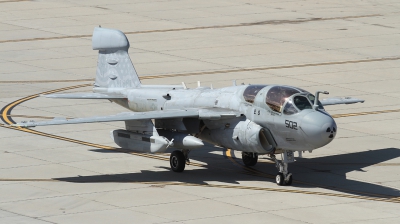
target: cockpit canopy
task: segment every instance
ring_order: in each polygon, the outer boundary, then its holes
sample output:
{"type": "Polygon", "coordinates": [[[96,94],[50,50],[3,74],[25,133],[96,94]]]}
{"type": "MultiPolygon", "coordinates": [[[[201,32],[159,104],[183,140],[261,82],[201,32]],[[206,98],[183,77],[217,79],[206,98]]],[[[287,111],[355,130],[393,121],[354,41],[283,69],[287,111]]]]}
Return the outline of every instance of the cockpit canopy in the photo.
{"type": "Polygon", "coordinates": [[[253,103],[254,103],[254,100],[259,91],[265,87],[267,86],[265,85],[249,85],[244,91],[243,96],[246,102],[253,103]]]}
{"type": "Polygon", "coordinates": [[[275,86],[271,88],[270,88],[266,96],[266,103],[273,111],[278,112],[280,113],[283,105],[287,99],[288,98],[294,94],[299,93],[301,92],[297,90],[289,87],[283,86],[275,86]]]}
{"type": "MultiPolygon", "coordinates": [[[[313,106],[315,98],[312,94],[306,91],[301,89],[288,86],[271,86],[266,94],[265,102],[271,110],[280,113],[287,115],[291,115],[297,113],[302,110],[307,109],[313,109],[313,106]]],[[[267,87],[267,85],[250,85],[243,91],[243,97],[245,101],[249,103],[253,103],[257,95],[263,88],[267,87]]],[[[322,104],[318,101],[319,109],[323,109],[322,104]]]]}
{"type": "MultiPolygon", "coordinates": [[[[266,103],[270,108],[272,110],[279,113],[284,113],[285,115],[289,115],[294,114],[302,110],[307,109],[312,109],[312,105],[314,104],[315,97],[310,93],[301,89],[296,89],[292,87],[286,86],[275,86],[270,88],[266,95],[266,103]]],[[[323,109],[323,108],[320,102],[318,102],[319,106],[319,109],[323,109]]]]}

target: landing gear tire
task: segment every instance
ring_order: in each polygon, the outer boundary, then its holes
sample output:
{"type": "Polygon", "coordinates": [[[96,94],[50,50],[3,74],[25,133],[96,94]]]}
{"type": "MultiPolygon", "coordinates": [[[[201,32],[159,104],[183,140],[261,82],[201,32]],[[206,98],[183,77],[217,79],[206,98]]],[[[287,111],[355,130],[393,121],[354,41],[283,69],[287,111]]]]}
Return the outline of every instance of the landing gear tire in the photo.
{"type": "Polygon", "coordinates": [[[285,179],[285,185],[291,185],[293,180],[292,174],[290,173],[288,173],[288,177],[286,181],[285,179]]]}
{"type": "Polygon", "coordinates": [[[258,155],[255,153],[242,153],[242,159],[245,166],[253,166],[257,164],[258,159],[258,155]]]}
{"type": "Polygon", "coordinates": [[[275,181],[276,179],[276,183],[280,186],[283,186],[285,182],[285,179],[283,174],[282,173],[278,173],[276,176],[275,181]]]}
{"type": "Polygon", "coordinates": [[[180,150],[176,150],[172,152],[170,156],[170,166],[172,171],[177,172],[181,172],[184,170],[186,162],[186,159],[183,153],[184,152],[178,151],[180,150]]]}
{"type": "Polygon", "coordinates": [[[281,186],[286,185],[291,185],[293,180],[292,173],[289,173],[288,170],[288,162],[281,161],[277,160],[275,155],[274,154],[270,154],[271,159],[275,162],[276,167],[277,167],[279,172],[276,176],[276,181],[277,185],[281,186]]]}

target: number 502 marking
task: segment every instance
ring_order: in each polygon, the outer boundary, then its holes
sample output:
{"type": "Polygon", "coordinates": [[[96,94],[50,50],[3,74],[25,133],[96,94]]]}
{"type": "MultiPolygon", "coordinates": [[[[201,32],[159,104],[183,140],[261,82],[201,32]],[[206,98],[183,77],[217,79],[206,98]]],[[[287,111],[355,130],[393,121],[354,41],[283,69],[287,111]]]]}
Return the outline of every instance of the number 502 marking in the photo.
{"type": "Polygon", "coordinates": [[[285,120],[286,127],[292,129],[297,130],[297,122],[289,121],[290,120],[285,120]]]}

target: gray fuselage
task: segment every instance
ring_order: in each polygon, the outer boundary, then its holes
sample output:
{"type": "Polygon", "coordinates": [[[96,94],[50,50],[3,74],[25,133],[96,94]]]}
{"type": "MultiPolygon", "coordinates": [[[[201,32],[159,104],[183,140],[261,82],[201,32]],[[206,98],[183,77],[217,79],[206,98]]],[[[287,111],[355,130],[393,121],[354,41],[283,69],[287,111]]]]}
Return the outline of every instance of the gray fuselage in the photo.
{"type": "MultiPolygon", "coordinates": [[[[246,85],[241,85],[217,89],[213,89],[206,87],[201,87],[194,89],[185,89],[179,86],[170,87],[166,86],[160,86],[157,88],[146,87],[134,89],[124,89],[123,91],[127,96],[127,100],[112,100],[120,105],[133,111],[140,112],[163,110],[198,108],[223,108],[238,111],[247,119],[269,130],[272,134],[277,145],[277,149],[297,151],[312,150],[323,146],[331,142],[336,134],[337,127],[333,119],[323,108],[316,110],[310,108],[302,109],[294,109],[298,113],[287,114],[283,113],[283,108],[297,96],[301,97],[310,93],[292,87],[281,87],[284,88],[293,88],[298,93],[284,99],[284,101],[278,109],[270,106],[266,103],[266,98],[276,85],[266,86],[260,86],[250,100],[246,100],[244,92],[252,86],[246,85]]],[[[212,129],[218,128],[223,129],[224,122],[217,121],[213,122],[208,121],[207,126],[212,129]]],[[[247,151],[245,148],[241,151],[247,151]]]]}

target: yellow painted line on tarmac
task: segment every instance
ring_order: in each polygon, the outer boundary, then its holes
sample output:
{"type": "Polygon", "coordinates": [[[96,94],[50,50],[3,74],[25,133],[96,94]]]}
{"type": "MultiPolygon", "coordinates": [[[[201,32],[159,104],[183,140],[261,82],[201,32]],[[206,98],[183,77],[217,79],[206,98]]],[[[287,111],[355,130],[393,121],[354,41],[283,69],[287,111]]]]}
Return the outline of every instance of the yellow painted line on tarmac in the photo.
{"type": "MultiPolygon", "coordinates": [[[[97,144],[87,142],[73,139],[55,135],[45,133],[33,130],[26,128],[1,125],[0,126],[3,127],[16,130],[25,132],[42,136],[60,140],[78,144],[87,146],[97,148],[119,152],[138,156],[143,157],[160,160],[167,161],[169,161],[169,158],[157,155],[142,153],[138,153],[114,147],[97,144]]],[[[194,162],[190,162],[189,166],[190,165],[193,166],[202,167],[206,166],[206,165],[199,163],[194,162]]]]}
{"type": "MultiPolygon", "coordinates": [[[[25,132],[42,136],[60,140],[92,147],[108,150],[110,150],[133,155],[144,157],[161,160],[168,161],[169,161],[169,158],[167,158],[155,155],[140,153],[130,152],[130,151],[108,146],[97,144],[87,142],[73,139],[55,135],[45,133],[29,129],[28,128],[16,127],[1,125],[0,126],[2,127],[16,130],[25,132]]],[[[194,163],[190,165],[199,166],[203,166],[205,165],[199,164],[194,163]]]]}
{"type": "MultiPolygon", "coordinates": [[[[72,139],[60,136],[45,133],[30,129],[26,128],[1,125],[0,126],[7,128],[25,132],[42,136],[60,140],[88,146],[93,147],[109,150],[119,151],[121,152],[128,153],[134,155],[150,158],[162,160],[170,160],[164,157],[147,154],[138,153],[130,152],[113,147],[96,144],[91,143],[83,141],[72,139]]],[[[84,84],[80,85],[72,86],[44,92],[39,94],[35,94],[15,101],[6,106],[3,110],[1,115],[3,119],[8,125],[12,125],[14,123],[8,118],[10,117],[9,113],[11,109],[20,104],[24,102],[38,97],[42,94],[49,94],[67,90],[78,88],[86,87],[92,84],[84,84]]],[[[196,166],[203,166],[202,164],[192,163],[192,165],[196,166]]]]}
{"type": "MultiPolygon", "coordinates": [[[[383,201],[390,200],[390,202],[393,202],[400,203],[400,197],[393,196],[387,195],[370,193],[351,190],[346,189],[332,188],[332,189],[326,186],[294,180],[293,182],[306,185],[322,188],[333,190],[337,190],[346,191],[350,193],[368,195],[368,196],[349,195],[345,194],[339,194],[342,195],[346,195],[346,197],[351,198],[358,198],[362,199],[369,198],[366,200],[372,200],[372,199],[376,201],[384,199],[383,201]]],[[[275,179],[275,176],[269,174],[252,168],[247,167],[243,164],[237,162],[234,156],[234,151],[230,149],[226,149],[226,155],[230,161],[242,168],[253,173],[254,175],[264,177],[271,179],[275,179]]],[[[325,193],[317,192],[316,194],[323,195],[328,194],[332,194],[330,193],[325,193]]],[[[312,193],[307,193],[310,194],[314,194],[314,193],[310,191],[312,193]]],[[[345,197],[343,196],[338,196],[341,197],[345,197]]],[[[296,193],[298,192],[294,192],[292,193],[296,193]]],[[[327,195],[330,196],[332,195],[327,195]]]]}
{"type": "MultiPolygon", "coordinates": [[[[19,127],[0,125],[0,126],[16,130],[38,135],[51,138],[69,142],[88,146],[107,150],[111,150],[129,154],[149,158],[156,159],[160,160],[169,161],[169,158],[164,157],[156,155],[142,153],[138,153],[127,150],[120,149],[115,147],[106,146],[73,139],[55,135],[37,131],[32,129],[19,127]]],[[[35,94],[15,101],[7,105],[3,110],[1,115],[3,119],[7,124],[12,125],[13,123],[9,118],[11,117],[10,110],[16,106],[24,102],[38,97],[42,94],[49,94],[63,91],[73,89],[91,86],[91,84],[83,84],[81,85],[77,85],[43,92],[39,94],[35,94]]],[[[191,161],[190,165],[200,167],[204,167],[205,165],[200,163],[192,162],[191,161]]]]}
{"type": "MultiPolygon", "coordinates": [[[[18,115],[14,114],[12,115],[6,115],[10,117],[16,117],[29,118],[33,118],[48,119],[54,119],[55,117],[44,116],[24,115],[18,115]]],[[[70,119],[74,119],[70,117],[65,118],[68,120],[70,119]]]]}
{"type": "MultiPolygon", "coordinates": [[[[374,197],[353,195],[306,191],[302,191],[289,189],[273,188],[264,188],[252,187],[229,185],[201,184],[173,183],[164,183],[162,182],[158,184],[171,185],[195,186],[226,188],[240,189],[259,190],[269,191],[284,192],[308,194],[331,196],[353,198],[378,201],[383,201],[400,203],[399,197],[390,198],[386,195],[373,194],[374,197]]],[[[3,127],[51,138],[65,141],[98,148],[117,151],[134,155],[160,160],[169,161],[169,158],[155,155],[131,152],[126,150],[120,149],[113,147],[96,144],[91,143],[59,136],[45,133],[25,128],[0,125],[3,127]]],[[[41,94],[35,94],[18,100],[11,103],[4,108],[1,115],[4,121],[10,125],[14,123],[9,119],[11,110],[16,106],[24,102],[38,97],[41,94]]],[[[227,158],[235,164],[240,166],[250,173],[252,175],[262,176],[268,178],[275,178],[271,175],[245,166],[236,161],[233,154],[233,150],[227,149],[226,154],[227,158]]],[[[43,94],[48,94],[92,85],[90,84],[84,84],[82,85],[72,86],[40,93],[43,94]]],[[[0,181],[55,181],[51,179],[0,179],[0,181]]],[[[206,165],[198,163],[190,163],[190,165],[202,167],[206,165]]],[[[155,182],[136,182],[138,183],[155,184],[155,182]]],[[[295,182],[309,185],[314,185],[312,184],[295,181],[295,182]]],[[[357,192],[353,191],[353,193],[366,194],[365,192],[357,192]]],[[[391,112],[398,112],[399,110],[387,110],[391,112]]],[[[315,185],[313,186],[325,188],[327,186],[319,186],[315,185]]],[[[365,112],[370,114],[373,112],[365,112]]],[[[363,115],[363,113],[357,113],[363,115]]]]}
{"type": "MultiPolygon", "coordinates": [[[[376,197],[362,196],[346,194],[334,193],[322,192],[299,190],[289,189],[285,187],[279,188],[274,188],[256,187],[237,185],[208,184],[207,183],[203,184],[188,183],[176,182],[161,182],[157,181],[153,182],[149,181],[122,181],[125,183],[129,183],[144,184],[154,186],[188,186],[216,188],[235,189],[247,190],[266,191],[270,192],[291,193],[304,194],[313,195],[328,196],[335,197],[350,198],[366,200],[387,202],[396,203],[400,203],[400,201],[395,199],[387,198],[380,198],[376,197]]],[[[63,180],[53,179],[39,179],[31,178],[33,179],[23,178],[19,179],[5,178],[0,178],[0,181],[7,182],[60,182],[63,180]]],[[[82,180],[76,181],[78,183],[88,183],[83,179],[85,178],[83,175],[82,180]]]]}
{"type": "Polygon", "coordinates": [[[396,109],[394,110],[389,110],[375,111],[365,112],[353,113],[341,114],[337,114],[331,116],[334,118],[348,117],[355,116],[368,115],[372,114],[376,114],[389,113],[400,112],[400,109],[396,109]]]}
{"type": "Polygon", "coordinates": [[[228,159],[236,165],[246,170],[247,171],[257,175],[258,176],[262,176],[268,178],[274,179],[275,177],[269,174],[259,171],[255,169],[251,168],[239,163],[235,160],[234,151],[230,149],[227,149],[226,151],[226,155],[228,159]]]}
{"type": "Polygon", "coordinates": [[[42,94],[48,94],[63,91],[78,88],[90,86],[92,84],[81,84],[83,85],[79,85],[62,88],[54,90],[52,90],[40,93],[41,94],[36,94],[20,99],[9,104],[4,108],[3,108],[1,116],[6,123],[10,125],[14,123],[9,119],[10,111],[13,108],[17,105],[21,103],[38,97],[42,94]]]}

